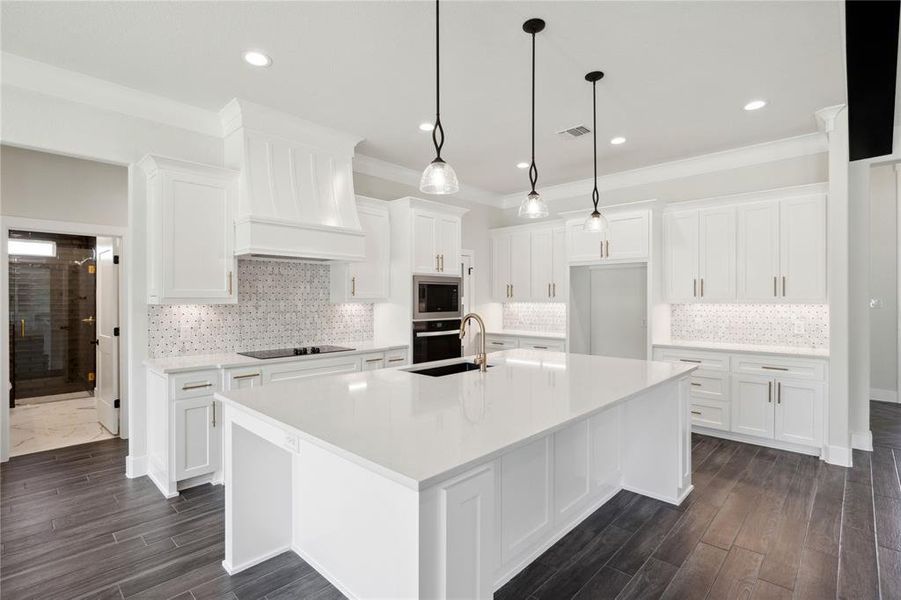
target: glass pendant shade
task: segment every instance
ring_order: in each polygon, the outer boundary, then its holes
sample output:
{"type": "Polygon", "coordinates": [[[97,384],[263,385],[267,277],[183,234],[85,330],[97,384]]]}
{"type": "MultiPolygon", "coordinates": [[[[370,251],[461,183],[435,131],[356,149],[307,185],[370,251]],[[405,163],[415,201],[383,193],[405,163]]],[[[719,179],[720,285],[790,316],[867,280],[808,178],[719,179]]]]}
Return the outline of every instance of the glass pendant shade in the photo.
{"type": "Polygon", "coordinates": [[[605,216],[595,209],[586,220],[583,229],[586,232],[602,234],[607,232],[609,224],[605,216]]]}
{"type": "Polygon", "coordinates": [[[519,208],[518,216],[522,218],[541,218],[545,217],[549,214],[547,205],[541,197],[539,193],[533,191],[523,200],[519,208]]]}
{"type": "Polygon", "coordinates": [[[430,194],[439,195],[452,194],[459,191],[459,185],[456,173],[452,167],[440,158],[436,158],[427,166],[422,175],[420,182],[420,191],[430,194]]]}

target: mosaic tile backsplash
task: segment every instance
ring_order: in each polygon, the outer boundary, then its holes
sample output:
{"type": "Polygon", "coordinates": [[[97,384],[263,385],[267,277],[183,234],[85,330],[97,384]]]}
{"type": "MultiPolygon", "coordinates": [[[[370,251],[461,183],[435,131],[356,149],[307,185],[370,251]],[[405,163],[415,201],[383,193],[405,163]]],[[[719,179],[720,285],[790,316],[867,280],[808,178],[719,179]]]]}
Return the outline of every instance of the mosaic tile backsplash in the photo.
{"type": "Polygon", "coordinates": [[[671,329],[672,339],[678,341],[711,342],[797,347],[827,348],[829,343],[829,313],[827,305],[813,304],[672,304],[671,309],[671,329]]]}
{"type": "Polygon", "coordinates": [[[566,304],[562,303],[504,303],[503,308],[503,328],[509,330],[533,331],[547,333],[566,333],[566,304]]]}
{"type": "Polygon", "coordinates": [[[319,343],[342,343],[371,340],[373,336],[373,308],[371,304],[334,304],[329,301],[330,267],[325,264],[253,259],[238,261],[238,303],[230,305],[153,305],[148,307],[148,353],[151,358],[289,347],[319,343]]]}

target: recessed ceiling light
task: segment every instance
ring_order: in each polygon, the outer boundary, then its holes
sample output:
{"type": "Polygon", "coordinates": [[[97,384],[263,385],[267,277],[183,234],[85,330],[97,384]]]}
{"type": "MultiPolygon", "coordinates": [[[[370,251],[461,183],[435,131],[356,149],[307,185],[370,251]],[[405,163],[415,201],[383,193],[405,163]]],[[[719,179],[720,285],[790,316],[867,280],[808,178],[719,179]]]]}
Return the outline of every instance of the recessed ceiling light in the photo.
{"type": "Polygon", "coordinates": [[[434,125],[428,122],[424,122],[419,125],[419,129],[422,131],[427,131],[425,132],[431,131],[434,129],[434,125]]]}
{"type": "Polygon", "coordinates": [[[744,110],[748,111],[752,111],[757,110],[766,106],[767,102],[763,100],[754,100],[749,102],[744,106],[744,110]]]}
{"type": "Polygon", "coordinates": [[[621,136],[618,136],[611,139],[610,143],[614,145],[618,145],[622,144],[626,142],[626,138],[621,136]]]}
{"type": "Polygon", "coordinates": [[[516,167],[520,169],[525,169],[529,167],[530,165],[530,163],[526,162],[520,162],[516,164],[516,167]]]}
{"type": "Polygon", "coordinates": [[[243,56],[245,61],[252,66],[261,67],[269,67],[272,63],[272,59],[267,55],[259,51],[246,51],[243,56]]]}

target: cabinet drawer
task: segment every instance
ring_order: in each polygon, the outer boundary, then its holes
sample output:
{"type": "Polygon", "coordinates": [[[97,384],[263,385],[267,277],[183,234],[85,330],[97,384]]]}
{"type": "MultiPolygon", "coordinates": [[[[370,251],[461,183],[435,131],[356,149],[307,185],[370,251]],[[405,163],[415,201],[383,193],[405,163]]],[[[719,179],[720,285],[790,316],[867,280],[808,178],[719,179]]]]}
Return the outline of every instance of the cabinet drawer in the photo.
{"type": "Polygon", "coordinates": [[[220,389],[220,374],[218,370],[206,370],[175,374],[171,376],[172,396],[174,400],[192,398],[210,395],[220,389]]]}
{"type": "Polygon", "coordinates": [[[393,350],[385,353],[385,367],[395,367],[402,366],[407,364],[407,349],[401,349],[399,350],[393,350]]]}
{"type": "Polygon", "coordinates": [[[546,339],[540,338],[521,338],[519,341],[519,347],[524,348],[541,350],[556,351],[561,352],[565,351],[565,342],[561,340],[546,339]]]}
{"type": "Polygon", "coordinates": [[[486,351],[488,352],[512,349],[519,348],[519,340],[513,337],[498,336],[492,335],[486,335],[486,351]]]}
{"type": "Polygon", "coordinates": [[[727,431],[730,429],[730,406],[727,402],[707,401],[692,399],[690,405],[692,424],[705,427],[727,431]]]}
{"type": "Polygon", "coordinates": [[[822,361],[799,359],[792,359],[774,356],[748,356],[741,355],[733,357],[735,373],[766,375],[781,377],[788,377],[807,380],[824,381],[826,377],[826,364],[822,361]]]}
{"type": "Polygon", "coordinates": [[[724,399],[727,394],[728,386],[728,375],[716,372],[709,372],[701,370],[697,370],[690,376],[690,387],[692,398],[696,397],[716,399],[724,399]]]}
{"type": "Polygon", "coordinates": [[[336,374],[360,371],[360,361],[358,356],[350,356],[341,358],[327,359],[309,359],[293,362],[287,362],[265,367],[263,371],[263,378],[264,384],[325,375],[336,374]]]}
{"type": "Polygon", "coordinates": [[[244,389],[258,386],[262,384],[262,367],[250,367],[230,369],[225,371],[224,382],[225,388],[228,390],[244,389]]]}
{"type": "Polygon", "coordinates": [[[363,371],[374,370],[382,368],[385,366],[385,357],[383,353],[373,353],[361,355],[361,368],[363,371]]]}
{"type": "Polygon", "coordinates": [[[728,372],[730,368],[730,364],[729,355],[712,352],[668,349],[665,348],[656,350],[655,356],[660,360],[674,362],[681,362],[698,365],[700,369],[723,372],[728,372]]]}

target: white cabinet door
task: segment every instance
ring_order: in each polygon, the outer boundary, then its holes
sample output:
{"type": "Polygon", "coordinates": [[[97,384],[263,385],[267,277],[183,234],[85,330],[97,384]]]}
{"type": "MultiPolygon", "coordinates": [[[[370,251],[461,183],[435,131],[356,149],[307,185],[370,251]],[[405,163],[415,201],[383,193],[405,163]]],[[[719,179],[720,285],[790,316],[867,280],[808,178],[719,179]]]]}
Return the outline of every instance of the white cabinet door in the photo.
{"type": "Polygon", "coordinates": [[[506,302],[510,296],[510,269],[511,239],[509,235],[494,235],[490,240],[491,266],[491,289],[493,299],[500,302],[506,302]]]}
{"type": "Polygon", "coordinates": [[[486,336],[486,351],[490,353],[490,352],[514,349],[519,347],[519,340],[514,337],[509,337],[493,335],[490,334],[486,336]]]}
{"type": "Polygon", "coordinates": [[[701,300],[722,301],[735,300],[736,291],[735,275],[736,259],[736,216],[734,207],[700,209],[698,216],[699,237],[698,296],[701,300]]]}
{"type": "Polygon", "coordinates": [[[667,213],[664,217],[664,269],[666,296],[670,302],[691,302],[696,301],[699,257],[699,223],[697,210],[667,213]]]}
{"type": "Polygon", "coordinates": [[[568,265],[566,255],[566,233],[563,227],[553,229],[552,236],[552,296],[554,301],[565,302],[568,296],[569,279],[568,278],[568,265]]]}
{"type": "Polygon", "coordinates": [[[351,263],[350,270],[352,279],[351,300],[374,300],[387,298],[389,294],[390,232],[389,217],[387,211],[374,211],[359,207],[359,216],[362,228],[366,236],[365,241],[366,260],[359,263],[351,263]]]}
{"type": "Polygon", "coordinates": [[[823,302],[826,296],[826,204],[823,195],[792,198],[780,201],[780,221],[781,297],[790,301],[823,302]]]}
{"type": "Polygon", "coordinates": [[[531,234],[527,231],[510,234],[510,270],[511,300],[520,302],[531,300],[531,234]]]}
{"type": "Polygon", "coordinates": [[[778,379],[776,385],[775,439],[800,444],[818,446],[822,444],[823,422],[824,387],[822,383],[805,381],[778,379]]]}
{"type": "Polygon", "coordinates": [[[461,250],[461,221],[458,217],[440,216],[437,219],[437,251],[439,255],[439,271],[444,274],[460,276],[461,250]]]}
{"type": "Polygon", "coordinates": [[[553,285],[553,266],[554,262],[553,249],[553,232],[549,229],[531,232],[531,290],[530,294],[533,301],[549,301],[553,299],[552,291],[553,285]]]}
{"type": "Polygon", "coordinates": [[[218,404],[211,395],[183,400],[173,402],[174,413],[175,477],[178,481],[214,472],[220,467],[221,437],[219,417],[216,413],[218,404]]]}
{"type": "Polygon", "coordinates": [[[509,452],[500,458],[501,546],[501,562],[506,563],[517,555],[530,549],[536,541],[541,539],[553,524],[552,508],[554,483],[553,478],[553,467],[552,436],[548,436],[509,452]]]}
{"type": "Polygon", "coordinates": [[[589,459],[590,453],[589,420],[585,419],[556,432],[553,436],[554,442],[554,503],[557,522],[568,521],[584,510],[586,502],[590,499],[591,477],[589,459]]]}
{"type": "Polygon", "coordinates": [[[416,209],[412,214],[413,258],[413,273],[434,274],[439,272],[439,256],[437,236],[438,232],[438,220],[436,215],[416,209]]]}
{"type": "Polygon", "coordinates": [[[606,215],[609,225],[605,243],[604,254],[605,259],[621,260],[630,259],[634,260],[647,258],[649,253],[649,213],[644,211],[636,213],[610,213],[606,215]]]}
{"type": "Polygon", "coordinates": [[[567,226],[568,238],[568,257],[567,262],[580,262],[597,261],[601,259],[603,255],[604,243],[606,239],[604,235],[583,230],[583,223],[574,223],[570,222],[567,226]]]}
{"type": "Polygon", "coordinates": [[[281,363],[263,368],[263,380],[264,384],[275,382],[306,378],[316,376],[361,371],[359,356],[349,356],[340,358],[310,359],[281,363]]]}
{"type": "Polygon", "coordinates": [[[770,438],[774,437],[774,412],[773,399],[775,391],[775,384],[774,379],[770,377],[749,375],[733,375],[732,404],[732,431],[754,436],[770,438]]]}
{"type": "Polygon", "coordinates": [[[160,250],[162,262],[161,278],[162,288],[160,302],[181,299],[209,303],[236,302],[236,262],[234,251],[234,213],[236,186],[234,182],[214,177],[180,171],[161,171],[160,207],[161,215],[161,241],[160,250]]]}
{"type": "Polygon", "coordinates": [[[779,273],[780,269],[779,248],[779,201],[768,201],[742,205],[737,208],[737,221],[738,225],[737,238],[738,243],[737,256],[737,294],[739,299],[757,301],[774,301],[779,293],[779,273]]]}

